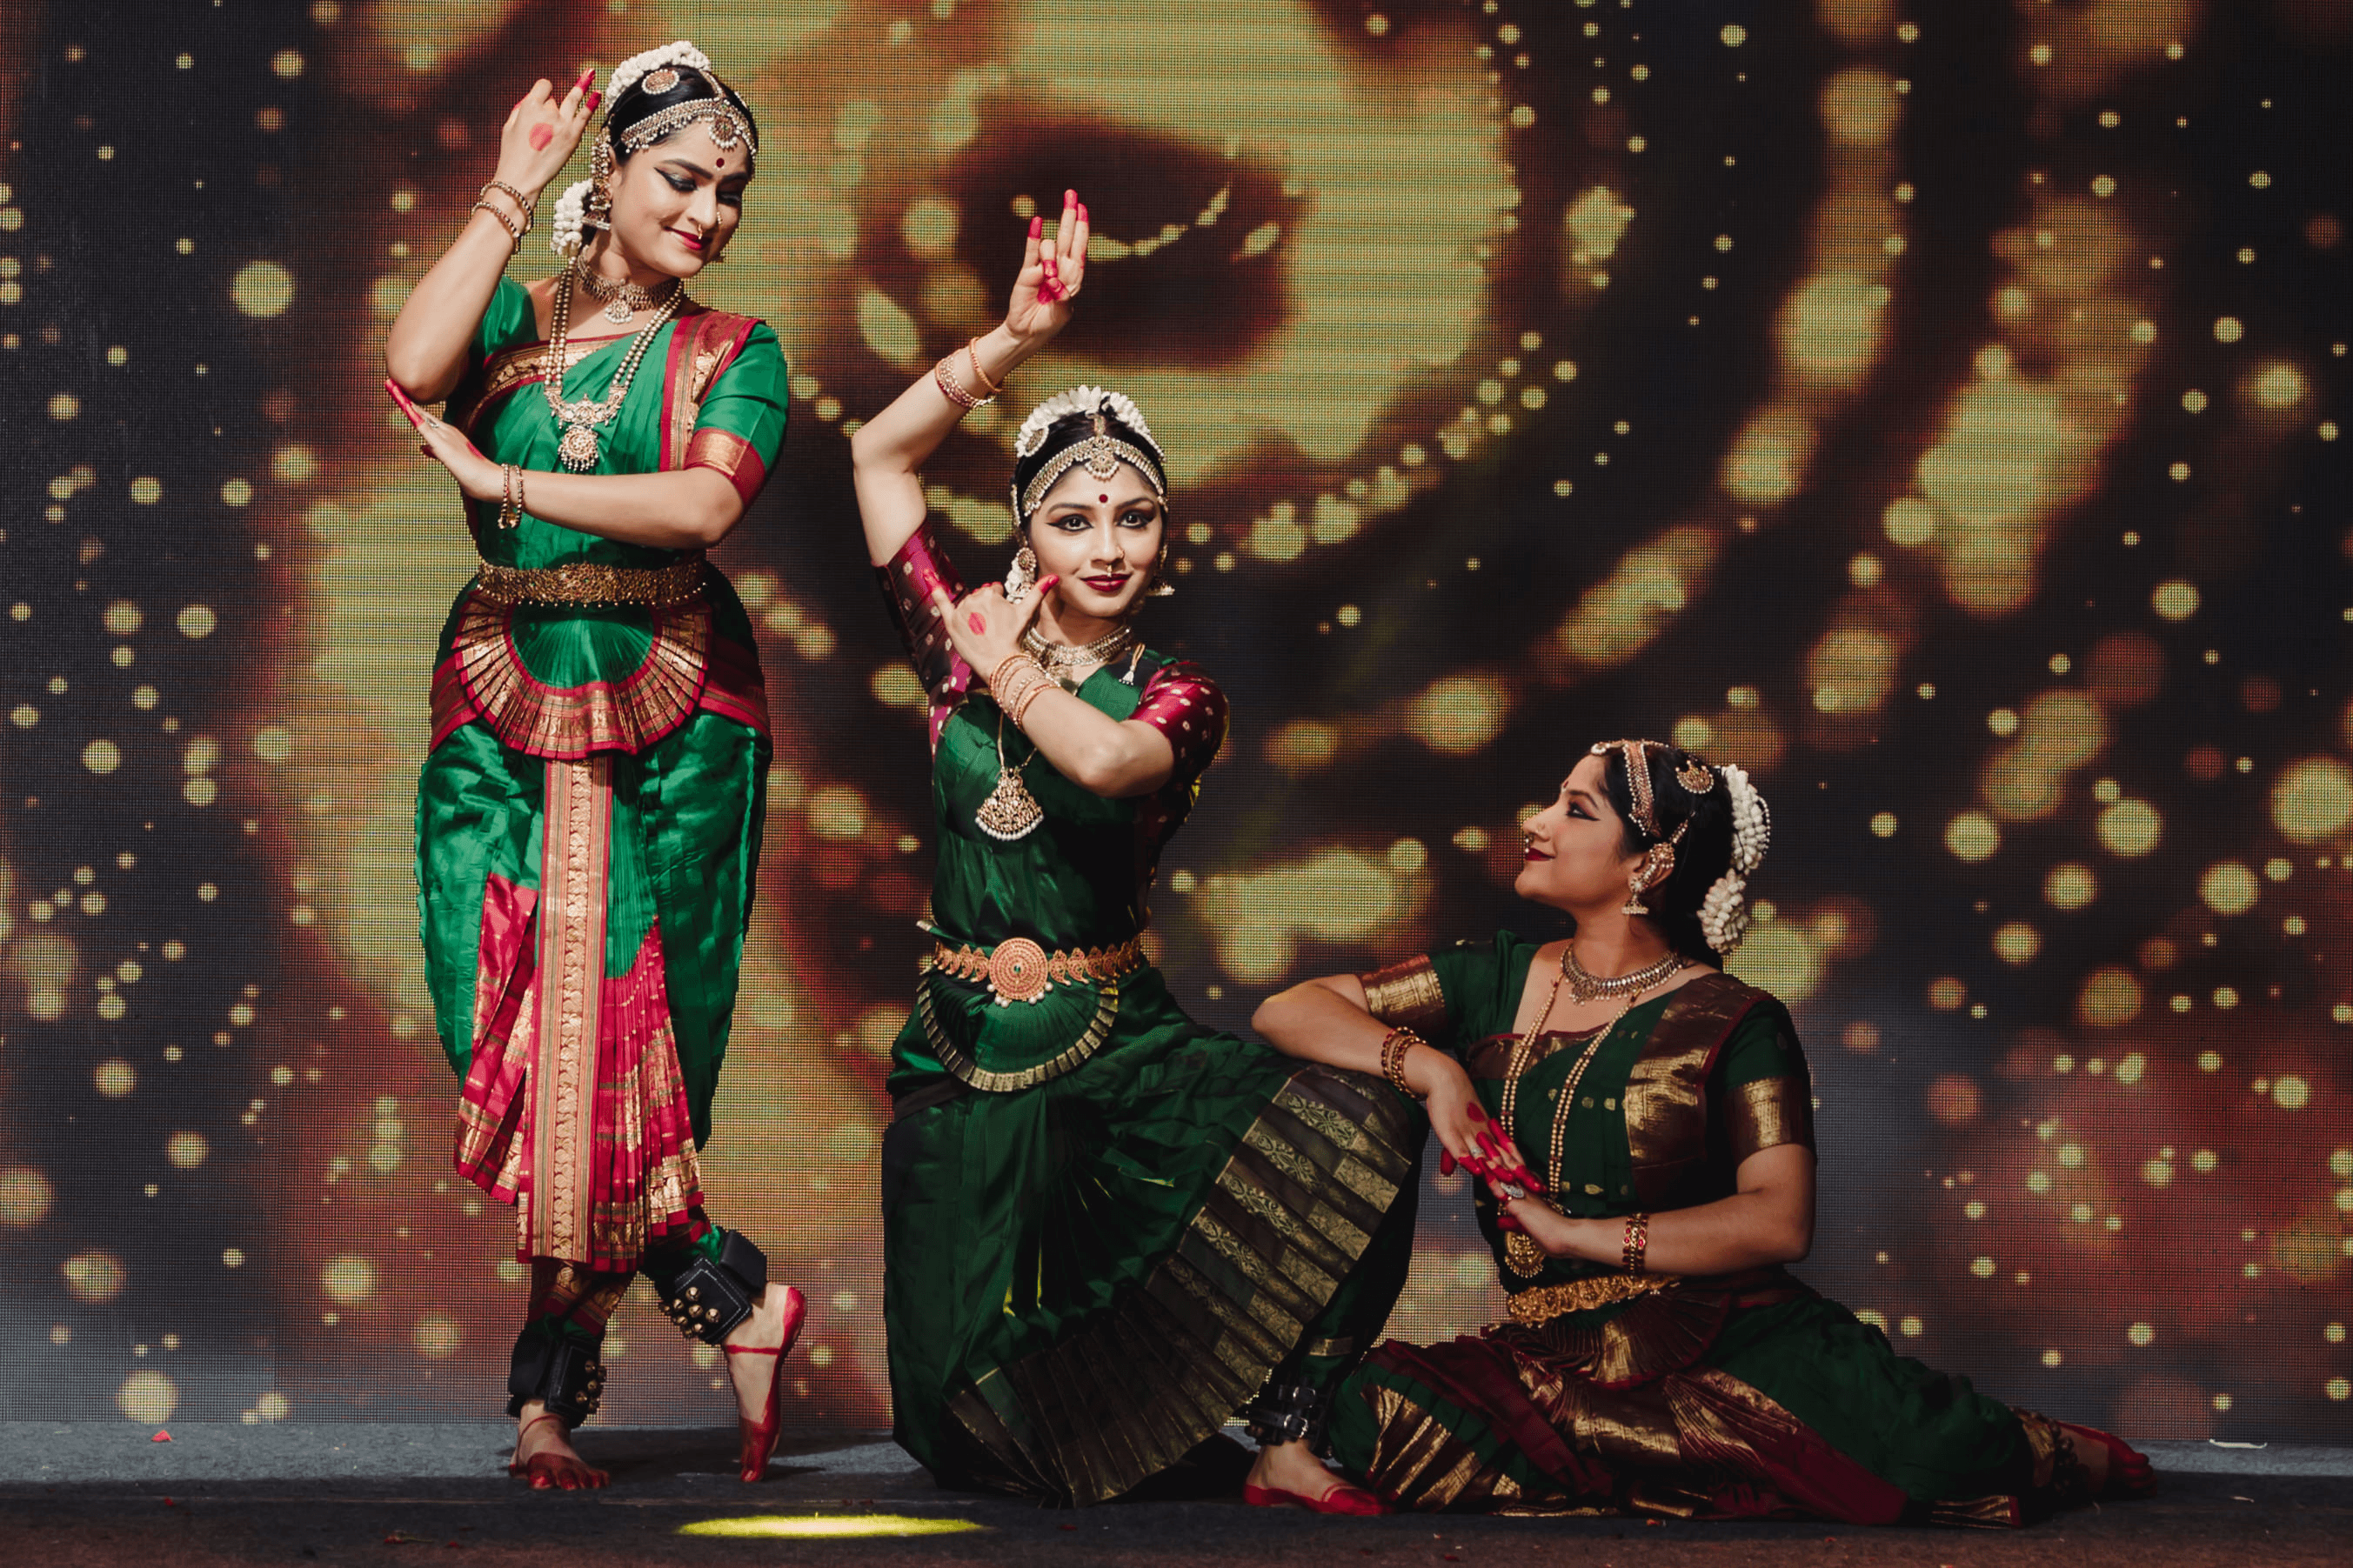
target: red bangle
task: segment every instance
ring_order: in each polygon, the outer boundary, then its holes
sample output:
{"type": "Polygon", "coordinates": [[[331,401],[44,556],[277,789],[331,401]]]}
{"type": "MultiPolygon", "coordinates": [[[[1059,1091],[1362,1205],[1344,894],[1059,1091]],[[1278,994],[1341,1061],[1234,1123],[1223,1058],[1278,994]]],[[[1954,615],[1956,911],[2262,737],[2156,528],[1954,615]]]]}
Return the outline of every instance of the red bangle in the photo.
{"type": "Polygon", "coordinates": [[[1625,1221],[1621,1250],[1621,1265],[1628,1273],[1639,1275],[1647,1272],[1646,1253],[1650,1215],[1645,1213],[1628,1215],[1625,1221]]]}

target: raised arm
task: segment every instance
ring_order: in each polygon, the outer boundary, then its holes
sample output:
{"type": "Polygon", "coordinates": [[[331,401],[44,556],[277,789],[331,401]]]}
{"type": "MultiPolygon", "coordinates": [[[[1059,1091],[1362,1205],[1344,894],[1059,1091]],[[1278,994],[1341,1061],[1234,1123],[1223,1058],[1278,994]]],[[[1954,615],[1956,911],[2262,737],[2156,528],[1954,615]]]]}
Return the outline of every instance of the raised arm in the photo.
{"type": "MultiPolygon", "coordinates": [[[[859,430],[851,439],[854,487],[871,563],[885,566],[920,527],[927,512],[920,469],[968,410],[952,399],[935,374],[926,373],[859,430]]],[[[1083,276],[1088,220],[1073,192],[1068,192],[1055,237],[1043,236],[1043,220],[1033,216],[1005,321],[949,358],[950,373],[976,397],[985,395],[1040,350],[1067,324],[1083,276]]]]}
{"type": "Polygon", "coordinates": [[[543,189],[573,154],[602,95],[590,90],[594,68],[582,74],[560,100],[543,78],[515,106],[505,121],[493,180],[455,241],[411,291],[387,334],[385,354],[388,376],[417,402],[437,403],[455,390],[466,369],[468,348],[510,259],[522,242],[514,231],[527,225],[543,189]]]}

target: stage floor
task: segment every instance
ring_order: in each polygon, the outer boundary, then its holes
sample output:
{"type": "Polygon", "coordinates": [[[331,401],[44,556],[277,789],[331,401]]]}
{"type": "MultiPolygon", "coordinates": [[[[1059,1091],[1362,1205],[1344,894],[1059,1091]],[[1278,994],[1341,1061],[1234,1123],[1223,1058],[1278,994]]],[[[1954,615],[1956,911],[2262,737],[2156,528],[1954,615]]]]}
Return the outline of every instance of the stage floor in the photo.
{"type": "Polygon", "coordinates": [[[871,1434],[788,1441],[765,1485],[745,1488],[732,1474],[733,1431],[587,1428],[579,1440],[585,1455],[613,1471],[613,1487],[595,1493],[533,1493],[502,1475],[510,1426],[505,1422],[422,1425],[176,1425],[167,1444],[127,1424],[0,1424],[0,1563],[24,1564],[387,1563],[387,1548],[441,1560],[570,1564],[764,1563],[1263,1564],[1655,1564],[1680,1563],[2131,1564],[2136,1568],[2262,1563],[2268,1568],[2353,1562],[2353,1448],[2147,1444],[2166,1487],[2155,1500],[2081,1512],[2024,1532],[1930,1531],[1800,1525],[1647,1525],[1623,1520],[1327,1519],[1222,1501],[1131,1503],[1070,1514],[940,1491],[898,1448],[871,1434]]]}

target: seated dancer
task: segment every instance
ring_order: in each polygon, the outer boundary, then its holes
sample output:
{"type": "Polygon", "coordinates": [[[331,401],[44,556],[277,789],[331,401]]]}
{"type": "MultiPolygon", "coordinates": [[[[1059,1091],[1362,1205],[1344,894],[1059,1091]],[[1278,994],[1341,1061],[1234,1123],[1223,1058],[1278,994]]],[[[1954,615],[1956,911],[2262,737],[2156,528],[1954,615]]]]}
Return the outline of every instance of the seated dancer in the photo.
{"type": "Polygon", "coordinates": [[[1745,931],[1744,887],[1767,851],[1769,816],[1744,773],[1653,741],[1594,745],[1526,830],[1520,894],[1573,917],[1572,938],[1539,945],[1505,932],[1367,974],[1314,979],[1263,1004],[1255,1026],[1293,1056],[1359,1069],[1390,1060],[1440,1124],[1466,1101],[1487,1110],[1540,1179],[1492,1170],[1474,1204],[1509,1297],[1510,1321],[1446,1344],[1383,1343],[1344,1384],[1330,1426],[1342,1468],[1394,1505],[1425,1510],[1599,1511],[1687,1518],[1815,1517],[1851,1523],[2019,1524],[2069,1503],[2149,1489],[2147,1462],[2114,1436],[2009,1407],[1893,1351],[1883,1335],[1783,1271],[1810,1249],[1814,1203],[1810,1079],[1786,1008],[1717,968],[1745,931]]]}
{"type": "Polygon", "coordinates": [[[855,483],[870,555],[928,697],[937,867],[913,1012],[892,1047],[892,1123],[884,1141],[885,1305],[896,1438],[942,1482],[1080,1506],[1118,1497],[1186,1460],[1197,1484],[1218,1461],[1245,1463],[1219,1430],[1245,1401],[1263,1445],[1248,1496],[1332,1512],[1377,1510],[1314,1457],[1326,1395],[1386,1320],[1409,1258],[1421,1127],[1414,1106],[1372,1078],[1287,1061],[1259,1045],[1199,1027],[1178,1008],[1141,942],[1157,859],[1189,812],[1227,728],[1225,699],[1203,670],[1144,647],[1130,622],[1145,597],[1165,594],[1170,505],[1162,450],[1132,401],[1089,386],[1051,396],[1019,426],[1010,489],[1020,544],[1008,582],[967,595],[929,521],[919,468],[953,429],[1065,326],[1084,276],[1087,215],[1069,194],[1053,241],[1034,220],[1005,323],[950,353],[854,436],[855,483]]]}
{"type": "Polygon", "coordinates": [[[536,199],[580,141],[599,100],[587,71],[560,99],[543,79],[507,118],[497,168],[459,238],[409,296],[387,340],[388,388],[462,490],[481,566],[446,622],[432,684],[433,738],[418,788],[417,846],[422,931],[440,1038],[463,1083],[455,1155],[460,1173],[518,1213],[518,1256],[532,1266],[531,1306],[512,1358],[508,1411],[519,1420],[512,1470],[539,1487],[603,1486],[567,1436],[599,1405],[605,1321],[642,1268],[682,1332],[725,1349],[742,1413],[742,1477],[758,1480],[781,1433],[782,1366],[806,1311],[799,1291],[769,1282],[760,1249],[704,1218],[699,1174],[754,891],[771,742],[753,629],[732,587],[702,557],[740,522],[782,444],[786,415],[786,364],[766,324],[695,305],[684,289],[734,237],[758,142],[749,110],[690,43],[638,54],[614,73],[592,171],[555,205],[556,276],[524,287],[501,276],[532,224],[536,199]],[[446,418],[416,405],[447,396],[446,418]]]}

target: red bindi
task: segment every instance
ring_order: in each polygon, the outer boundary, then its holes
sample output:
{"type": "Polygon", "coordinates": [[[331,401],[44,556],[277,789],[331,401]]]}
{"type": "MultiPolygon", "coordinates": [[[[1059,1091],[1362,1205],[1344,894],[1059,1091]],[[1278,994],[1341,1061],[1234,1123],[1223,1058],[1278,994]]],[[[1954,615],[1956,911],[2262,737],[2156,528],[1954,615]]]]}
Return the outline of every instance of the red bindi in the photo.
{"type": "Polygon", "coordinates": [[[717,166],[723,168],[725,166],[726,159],[723,156],[717,159],[717,166]]]}
{"type": "Polygon", "coordinates": [[[1101,494],[1099,497],[1099,503],[1107,504],[1110,499],[1107,494],[1101,494]]]}

